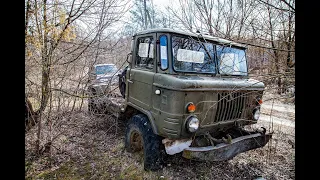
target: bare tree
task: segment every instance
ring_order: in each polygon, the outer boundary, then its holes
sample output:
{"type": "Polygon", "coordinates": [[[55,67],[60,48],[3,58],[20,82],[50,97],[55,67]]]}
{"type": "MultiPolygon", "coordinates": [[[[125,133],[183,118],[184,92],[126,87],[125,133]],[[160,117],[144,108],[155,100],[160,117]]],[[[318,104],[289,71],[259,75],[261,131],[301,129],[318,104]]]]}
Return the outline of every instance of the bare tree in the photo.
{"type": "MultiPolygon", "coordinates": [[[[79,90],[83,97],[87,81],[87,73],[84,67],[89,67],[94,64],[102,50],[106,51],[114,48],[117,42],[113,41],[111,47],[101,47],[101,42],[107,39],[112,39],[113,31],[109,29],[120,19],[127,10],[126,2],[117,0],[99,0],[63,1],[27,0],[26,5],[25,40],[26,40],[26,80],[26,95],[29,107],[34,111],[33,116],[35,120],[31,125],[38,124],[36,147],[38,153],[40,150],[40,144],[42,125],[42,120],[47,120],[45,123],[52,127],[52,121],[51,112],[58,96],[58,109],[61,109],[61,103],[67,103],[60,100],[61,94],[57,95],[54,91],[63,92],[71,92],[68,94],[79,94],[79,90]],[[28,100],[33,96],[33,101],[28,100]],[[31,107],[38,104],[37,108],[31,107]],[[94,53],[95,59],[91,58],[94,53]]],[[[76,101],[74,99],[71,110],[75,108],[76,101]]],[[[30,124],[25,128],[30,130],[30,124]]],[[[69,100],[68,104],[72,103],[69,100]]],[[[52,138],[49,142],[50,145],[52,138]]]]}
{"type": "MultiPolygon", "coordinates": [[[[283,80],[288,72],[290,77],[293,75],[291,69],[294,65],[294,39],[295,35],[294,24],[295,13],[294,4],[294,0],[287,1],[279,0],[262,0],[258,1],[248,0],[229,1],[223,0],[196,0],[186,1],[180,0],[180,7],[173,7],[169,8],[171,13],[173,13],[175,17],[187,30],[195,32],[194,27],[201,32],[239,42],[250,46],[247,53],[249,55],[249,67],[255,69],[259,69],[259,66],[264,64],[264,69],[269,69],[268,73],[271,74],[267,79],[277,84],[279,90],[279,94],[283,93],[286,89],[283,85],[283,80]],[[260,61],[256,63],[250,61],[260,61]]],[[[262,73],[263,67],[260,68],[262,73]]]]}

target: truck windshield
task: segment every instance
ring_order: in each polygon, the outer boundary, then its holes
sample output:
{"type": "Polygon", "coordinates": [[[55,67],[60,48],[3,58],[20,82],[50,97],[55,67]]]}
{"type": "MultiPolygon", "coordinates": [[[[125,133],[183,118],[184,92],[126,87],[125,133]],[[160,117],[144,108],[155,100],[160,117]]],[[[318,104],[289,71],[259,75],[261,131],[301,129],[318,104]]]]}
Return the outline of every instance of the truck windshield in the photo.
{"type": "Polygon", "coordinates": [[[114,73],[118,70],[117,69],[115,65],[98,65],[100,66],[96,66],[95,71],[96,69],[96,75],[100,75],[110,73],[114,73]]]}
{"type": "Polygon", "coordinates": [[[227,46],[218,45],[214,43],[207,40],[205,41],[200,41],[200,39],[194,37],[180,36],[172,36],[172,43],[173,63],[174,71],[187,72],[205,73],[214,74],[219,73],[225,75],[247,75],[247,67],[245,55],[245,50],[227,46]]]}
{"type": "Polygon", "coordinates": [[[172,45],[173,59],[174,69],[177,71],[188,72],[211,73],[216,73],[214,53],[214,47],[212,43],[209,43],[201,42],[196,39],[189,37],[172,36],[172,45]]]}
{"type": "Polygon", "coordinates": [[[216,45],[218,62],[219,72],[220,74],[227,75],[247,75],[247,62],[245,56],[245,50],[241,49],[239,49],[227,46],[216,45]]]}

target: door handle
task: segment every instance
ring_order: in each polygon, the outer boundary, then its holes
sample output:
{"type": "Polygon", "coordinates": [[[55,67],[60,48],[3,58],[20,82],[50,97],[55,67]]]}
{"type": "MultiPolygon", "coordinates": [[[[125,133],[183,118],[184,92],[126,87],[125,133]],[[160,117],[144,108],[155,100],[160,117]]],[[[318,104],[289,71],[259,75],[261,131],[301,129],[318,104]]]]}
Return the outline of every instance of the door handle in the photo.
{"type": "Polygon", "coordinates": [[[134,82],[128,79],[127,81],[130,83],[132,83],[134,82]]]}

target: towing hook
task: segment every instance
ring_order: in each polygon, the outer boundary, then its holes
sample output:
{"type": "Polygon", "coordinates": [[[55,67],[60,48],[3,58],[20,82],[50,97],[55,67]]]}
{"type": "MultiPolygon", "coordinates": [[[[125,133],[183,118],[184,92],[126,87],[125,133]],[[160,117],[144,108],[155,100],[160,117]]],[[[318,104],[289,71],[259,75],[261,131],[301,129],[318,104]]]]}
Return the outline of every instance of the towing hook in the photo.
{"type": "Polygon", "coordinates": [[[223,141],[228,144],[231,144],[232,140],[232,138],[229,134],[225,135],[227,136],[227,138],[226,140],[223,136],[222,139],[223,141]]]}

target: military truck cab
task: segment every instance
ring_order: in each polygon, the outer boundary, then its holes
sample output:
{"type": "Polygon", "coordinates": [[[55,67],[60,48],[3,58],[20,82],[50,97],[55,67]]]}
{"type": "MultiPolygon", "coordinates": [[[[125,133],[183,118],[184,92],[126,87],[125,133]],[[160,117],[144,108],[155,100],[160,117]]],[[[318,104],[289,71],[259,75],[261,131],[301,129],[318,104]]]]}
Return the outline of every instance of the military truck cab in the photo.
{"type": "Polygon", "coordinates": [[[248,66],[246,56],[246,46],[227,40],[198,33],[185,32],[168,29],[152,29],[136,33],[133,37],[132,42],[131,55],[128,61],[129,65],[125,73],[125,77],[120,77],[120,87],[125,87],[125,102],[121,109],[129,118],[126,134],[125,143],[126,149],[131,152],[144,150],[144,163],[145,169],[158,169],[162,163],[163,156],[171,155],[182,152],[183,157],[191,159],[219,161],[227,160],[242,152],[264,146],[272,136],[263,129],[249,132],[244,130],[244,126],[256,123],[259,119],[260,108],[264,89],[264,83],[248,78],[248,66]],[[122,82],[126,86],[121,86],[122,82]]]}

